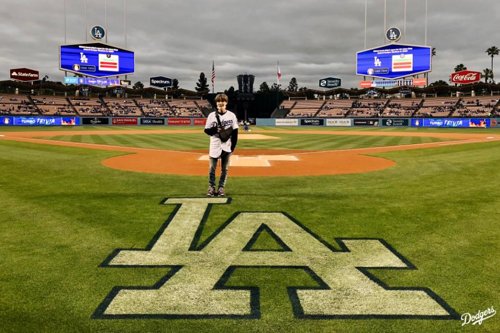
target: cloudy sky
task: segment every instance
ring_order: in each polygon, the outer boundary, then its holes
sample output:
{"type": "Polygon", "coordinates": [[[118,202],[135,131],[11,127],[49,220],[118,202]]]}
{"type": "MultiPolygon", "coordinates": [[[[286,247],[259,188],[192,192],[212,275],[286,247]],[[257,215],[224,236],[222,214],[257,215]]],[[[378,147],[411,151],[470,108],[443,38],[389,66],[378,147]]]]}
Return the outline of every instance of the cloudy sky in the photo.
{"type": "MultiPolygon", "coordinates": [[[[491,59],[484,51],[491,46],[500,47],[500,0],[428,0],[427,26],[425,0],[406,0],[406,22],[405,18],[405,0],[145,0],[141,1],[121,0],[2,0],[0,10],[0,80],[9,80],[9,69],[23,67],[39,70],[41,76],[49,74],[50,80],[62,81],[64,73],[59,70],[59,45],[92,42],[87,30],[94,25],[108,26],[108,44],[135,51],[135,74],[128,76],[133,82],[140,81],[149,85],[149,77],[160,75],[178,79],[182,88],[193,90],[201,71],[210,76],[213,60],[216,68],[216,90],[220,91],[232,86],[237,87],[236,75],[246,73],[255,75],[255,89],[264,81],[270,85],[276,81],[276,69],[278,60],[283,77],[281,83],[287,87],[292,76],[296,78],[300,87],[318,88],[318,79],[328,76],[340,77],[344,87],[356,87],[362,78],[355,75],[355,57],[357,52],[366,48],[370,48],[386,44],[384,22],[387,28],[395,26],[406,32],[400,42],[436,47],[437,55],[433,59],[430,81],[447,80],[456,65],[462,63],[470,69],[480,71],[490,67],[491,59]],[[367,31],[365,36],[365,2],[367,6],[367,31]]],[[[500,56],[495,58],[495,76],[500,77],[500,56]]]]}

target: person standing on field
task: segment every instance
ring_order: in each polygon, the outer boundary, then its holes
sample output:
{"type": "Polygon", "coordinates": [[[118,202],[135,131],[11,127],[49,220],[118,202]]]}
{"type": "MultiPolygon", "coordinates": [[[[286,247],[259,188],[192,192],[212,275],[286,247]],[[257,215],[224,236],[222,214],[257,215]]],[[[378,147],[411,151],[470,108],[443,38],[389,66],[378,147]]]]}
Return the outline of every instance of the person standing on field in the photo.
{"type": "Polygon", "coordinates": [[[218,109],[208,115],[204,131],[210,137],[209,156],[209,185],[207,195],[211,197],[216,196],[225,196],[225,191],[224,189],[226,184],[230,159],[231,154],[233,153],[236,147],[238,139],[238,123],[236,115],[232,112],[226,109],[228,102],[228,96],[224,94],[217,94],[214,100],[218,109]],[[217,191],[216,188],[216,170],[219,159],[221,162],[221,171],[217,191]]]}

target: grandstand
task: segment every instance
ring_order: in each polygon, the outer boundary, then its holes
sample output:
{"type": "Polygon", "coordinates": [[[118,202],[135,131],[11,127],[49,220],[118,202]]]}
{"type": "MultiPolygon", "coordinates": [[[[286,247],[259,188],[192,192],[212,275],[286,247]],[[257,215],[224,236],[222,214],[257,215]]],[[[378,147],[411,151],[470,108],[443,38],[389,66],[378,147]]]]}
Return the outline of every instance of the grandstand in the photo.
{"type": "Polygon", "coordinates": [[[423,101],[421,98],[412,98],[410,99],[390,99],[381,115],[381,117],[411,117],[420,107],[423,101]]]}
{"type": "MultiPolygon", "coordinates": [[[[305,117],[315,117],[319,112],[322,107],[325,103],[325,101],[319,100],[297,100],[292,106],[286,116],[290,118],[305,117]]],[[[291,102],[293,101],[288,101],[291,102]]]]}
{"type": "Polygon", "coordinates": [[[368,100],[358,99],[353,102],[351,108],[345,116],[352,117],[360,117],[364,118],[369,117],[377,117],[383,113],[384,109],[387,104],[389,100],[385,99],[378,99],[368,100]]]}
{"type": "Polygon", "coordinates": [[[494,114],[495,108],[500,102],[499,98],[494,98],[490,96],[483,96],[479,97],[465,97],[460,100],[457,104],[455,112],[450,116],[455,117],[488,117],[494,114]]]}
{"type": "Polygon", "coordinates": [[[429,98],[423,100],[422,106],[418,110],[413,116],[416,117],[448,117],[454,112],[456,107],[459,100],[458,98],[429,98]]]}
{"type": "Polygon", "coordinates": [[[17,95],[0,95],[0,114],[5,115],[39,115],[40,113],[37,108],[34,104],[29,96],[17,95]]]}
{"type": "Polygon", "coordinates": [[[75,110],[70,103],[66,97],[54,96],[41,96],[37,97],[32,97],[32,99],[38,109],[42,115],[47,115],[54,116],[58,115],[67,116],[71,115],[73,116],[77,115],[75,110]]]}
{"type": "Polygon", "coordinates": [[[145,116],[150,117],[205,117],[211,109],[211,106],[209,102],[205,100],[182,100],[150,99],[142,99],[136,99],[135,101],[142,111],[145,116]]]}
{"type": "Polygon", "coordinates": [[[140,108],[133,99],[103,99],[112,116],[118,117],[123,116],[142,116],[144,115],[140,108]]]}
{"type": "Polygon", "coordinates": [[[110,115],[108,109],[104,103],[100,99],[96,98],[69,98],[69,102],[74,108],[77,114],[83,116],[99,116],[110,115]]]}
{"type": "Polygon", "coordinates": [[[203,117],[203,114],[198,106],[194,100],[172,100],[168,102],[170,106],[171,111],[175,117],[203,117]]]}
{"type": "Polygon", "coordinates": [[[328,100],[321,108],[316,117],[327,117],[340,118],[345,117],[352,107],[353,101],[348,99],[341,99],[337,100],[328,100]]]}
{"type": "MultiPolygon", "coordinates": [[[[500,98],[496,96],[470,96],[461,98],[456,97],[432,98],[388,99],[367,99],[291,100],[284,100],[271,117],[284,118],[372,118],[379,117],[386,118],[409,117],[489,117],[496,116],[500,107],[500,98]]],[[[78,116],[137,117],[160,117],[199,118],[206,117],[213,108],[207,100],[199,99],[151,99],[143,98],[81,97],[46,96],[17,95],[13,94],[0,94],[0,115],[17,115],[78,116]]]]}

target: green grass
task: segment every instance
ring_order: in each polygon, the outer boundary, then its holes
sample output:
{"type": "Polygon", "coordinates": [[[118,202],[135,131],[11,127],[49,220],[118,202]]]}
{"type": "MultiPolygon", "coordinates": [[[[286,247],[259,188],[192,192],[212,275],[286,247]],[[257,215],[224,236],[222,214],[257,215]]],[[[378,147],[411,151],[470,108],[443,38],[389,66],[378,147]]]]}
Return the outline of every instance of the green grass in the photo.
{"type": "MultiPolygon", "coordinates": [[[[238,149],[288,149],[319,150],[347,149],[373,147],[426,143],[447,141],[444,139],[429,137],[407,136],[334,135],[328,134],[308,134],[307,136],[294,134],[282,133],[269,133],[263,132],[262,134],[275,138],[271,140],[240,140],[238,144],[238,149]]],[[[85,135],[80,135],[76,134],[68,135],[56,135],[49,138],[53,140],[120,146],[175,150],[198,149],[205,149],[207,146],[207,137],[200,129],[199,133],[185,134],[186,133],[164,134],[151,134],[145,133],[141,134],[85,135]]]]}
{"type": "MultiPolygon", "coordinates": [[[[232,286],[259,286],[261,319],[91,319],[93,312],[115,286],[151,286],[168,273],[169,268],[104,268],[98,266],[117,248],[144,249],[174,209],[172,205],[159,205],[164,197],[201,197],[206,189],[206,177],[194,177],[146,174],[108,169],[100,164],[100,160],[120,154],[113,152],[0,141],[0,320],[2,332],[233,332],[413,332],[500,331],[498,317],[487,320],[480,326],[461,327],[459,320],[401,319],[296,319],[293,314],[286,287],[298,285],[314,287],[317,283],[301,269],[253,268],[237,268],[226,284],[232,286]]],[[[227,189],[232,204],[213,206],[200,239],[204,241],[235,213],[241,211],[284,211],[337,249],[335,238],[382,238],[416,266],[418,270],[369,270],[389,287],[429,287],[459,313],[472,313],[496,306],[499,298],[499,242],[498,215],[500,204],[500,142],[445,147],[378,154],[396,161],[396,166],[382,171],[352,175],[313,177],[230,178],[227,189]]],[[[321,135],[308,136],[278,133],[292,148],[315,149],[320,142],[323,149],[385,143],[353,135],[351,142],[335,136],[331,143],[321,135]]],[[[116,142],[140,147],[166,141],[161,148],[176,149],[180,135],[150,135],[130,135],[116,142]]],[[[185,134],[191,139],[184,149],[207,148],[206,136],[185,134]]],[[[272,238],[264,235],[255,244],[256,249],[276,248],[272,238]]],[[[265,141],[272,148],[282,148],[273,141],[265,141]]],[[[74,136],[86,141],[91,136],[74,136]]]]}

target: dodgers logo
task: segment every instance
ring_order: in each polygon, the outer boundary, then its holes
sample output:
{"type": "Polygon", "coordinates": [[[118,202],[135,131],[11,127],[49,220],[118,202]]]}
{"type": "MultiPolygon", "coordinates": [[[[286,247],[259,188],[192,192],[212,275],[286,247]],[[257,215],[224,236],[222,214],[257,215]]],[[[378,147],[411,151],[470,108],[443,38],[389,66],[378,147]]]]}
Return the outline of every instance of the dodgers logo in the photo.
{"type": "Polygon", "coordinates": [[[199,244],[199,240],[212,205],[230,204],[231,198],[167,198],[163,203],[167,205],[176,205],[176,209],[144,250],[130,249],[117,249],[103,262],[102,267],[162,267],[171,268],[169,273],[152,286],[115,286],[95,311],[93,317],[109,319],[134,318],[260,318],[260,306],[259,291],[257,287],[226,287],[226,282],[236,269],[250,267],[288,268],[304,270],[317,284],[317,288],[292,286],[287,289],[295,318],[321,319],[350,318],[377,318],[458,319],[459,315],[437,295],[427,288],[399,288],[387,286],[367,271],[374,268],[406,269],[415,267],[381,239],[337,239],[340,250],[336,249],[303,226],[288,214],[280,212],[238,212],[203,242],[199,244]],[[253,244],[262,232],[267,232],[280,246],[280,250],[253,250],[253,244]]]}

